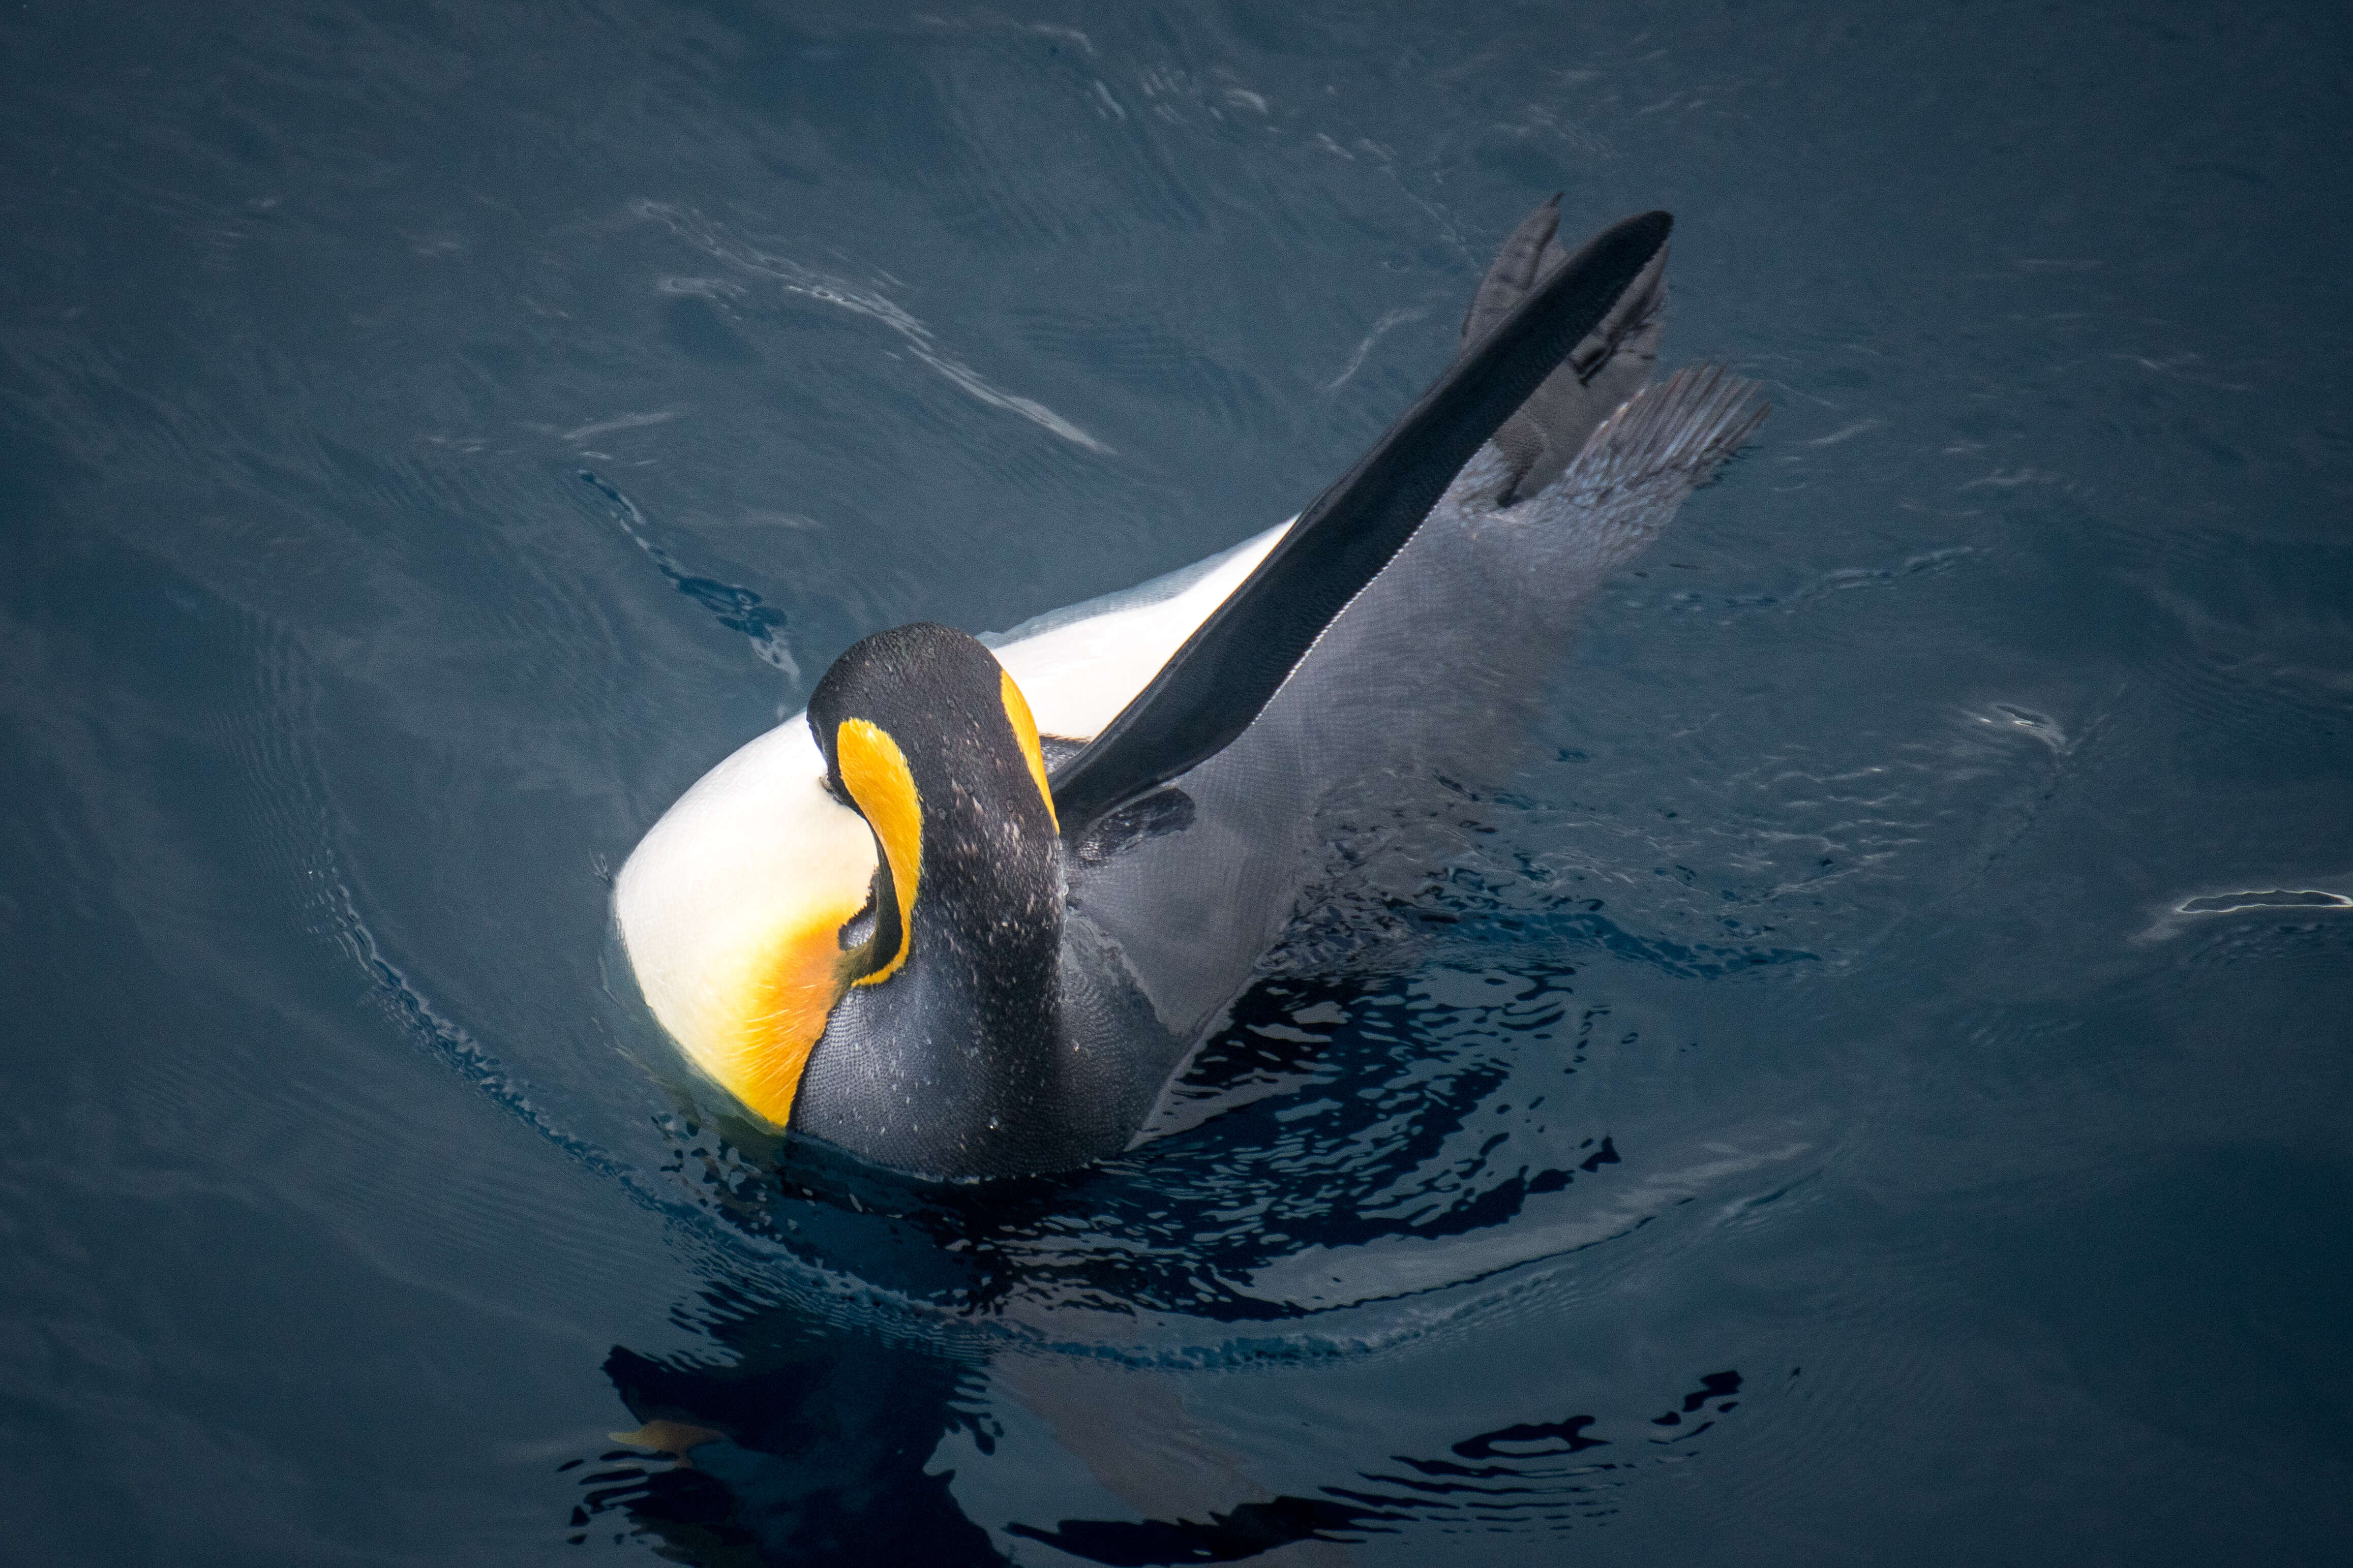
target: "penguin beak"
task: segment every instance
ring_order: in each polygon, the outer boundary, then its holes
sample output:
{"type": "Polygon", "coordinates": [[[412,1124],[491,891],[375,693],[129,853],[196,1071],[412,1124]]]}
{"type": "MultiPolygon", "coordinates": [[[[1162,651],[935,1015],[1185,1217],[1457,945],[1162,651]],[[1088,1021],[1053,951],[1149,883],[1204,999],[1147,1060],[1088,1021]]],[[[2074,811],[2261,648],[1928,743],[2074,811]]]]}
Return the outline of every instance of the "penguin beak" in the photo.
{"type": "Polygon", "coordinates": [[[772,1129],[786,1126],[808,1056],[859,968],[860,951],[843,952],[839,933],[881,889],[874,832],[861,815],[826,793],[826,765],[804,724],[782,726],[745,746],[695,785],[648,835],[616,879],[616,914],[629,960],[655,1017],[702,1071],[772,1129]]]}

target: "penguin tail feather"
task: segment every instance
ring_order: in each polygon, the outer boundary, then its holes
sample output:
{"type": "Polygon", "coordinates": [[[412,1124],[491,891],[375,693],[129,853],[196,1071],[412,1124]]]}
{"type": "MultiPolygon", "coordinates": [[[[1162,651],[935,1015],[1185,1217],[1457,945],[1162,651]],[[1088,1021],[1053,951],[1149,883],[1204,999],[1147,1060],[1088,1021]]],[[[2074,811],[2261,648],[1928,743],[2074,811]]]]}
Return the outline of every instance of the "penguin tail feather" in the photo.
{"type": "Polygon", "coordinates": [[[1601,505],[1621,493],[1665,488],[1678,499],[1708,480],[1722,463],[1749,440],[1771,409],[1760,384],[1713,363],[1689,365],[1626,401],[1595,428],[1581,450],[1556,482],[1556,489],[1571,504],[1601,505]]]}
{"type": "Polygon", "coordinates": [[[1669,524],[1684,499],[1751,437],[1770,410],[1759,384],[1717,365],[1693,364],[1627,399],[1599,423],[1559,478],[1525,500],[1500,501],[1511,480],[1510,457],[1491,441],[1460,472],[1442,506],[1476,530],[1482,518],[1534,527],[1529,548],[1564,588],[1571,578],[1595,587],[1602,575],[1632,559],[1669,524]]]}

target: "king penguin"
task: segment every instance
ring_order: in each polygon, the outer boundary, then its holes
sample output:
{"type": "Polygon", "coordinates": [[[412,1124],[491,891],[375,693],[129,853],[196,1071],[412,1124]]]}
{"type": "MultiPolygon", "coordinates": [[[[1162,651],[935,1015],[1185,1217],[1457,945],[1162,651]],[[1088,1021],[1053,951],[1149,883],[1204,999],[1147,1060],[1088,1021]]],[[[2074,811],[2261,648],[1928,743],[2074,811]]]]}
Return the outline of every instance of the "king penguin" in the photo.
{"type": "Polygon", "coordinates": [[[760,1122],[925,1178],[983,1178],[1067,1169],[1118,1153],[1136,1138],[1167,1085],[1313,896],[1331,836],[1351,818],[1404,809],[1468,756],[1508,748],[1566,643],[1577,607],[1641,550],[1767,414],[1756,384],[1703,364],[1655,383],[1670,216],[1648,212],[1613,224],[1572,255],[1556,242],[1556,197],[1514,229],[1474,294],[1457,359],[1363,458],[1297,517],[1198,565],[983,639],[929,623],[877,632],[847,649],[817,684],[806,713],[750,742],[698,781],[649,830],[616,879],[615,918],[649,1011],[697,1069],[760,1122]]]}

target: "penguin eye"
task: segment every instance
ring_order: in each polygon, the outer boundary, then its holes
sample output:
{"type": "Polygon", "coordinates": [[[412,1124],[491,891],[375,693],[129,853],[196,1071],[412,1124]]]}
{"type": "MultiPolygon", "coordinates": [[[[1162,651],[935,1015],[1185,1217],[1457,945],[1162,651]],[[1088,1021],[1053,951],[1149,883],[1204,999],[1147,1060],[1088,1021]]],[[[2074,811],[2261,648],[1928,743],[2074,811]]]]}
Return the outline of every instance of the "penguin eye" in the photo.
{"type": "MultiPolygon", "coordinates": [[[[878,902],[874,882],[871,881],[866,900],[860,911],[839,928],[838,942],[839,949],[844,952],[853,952],[870,943],[874,936],[877,921],[878,902]]],[[[879,868],[877,878],[884,873],[879,868]]]]}

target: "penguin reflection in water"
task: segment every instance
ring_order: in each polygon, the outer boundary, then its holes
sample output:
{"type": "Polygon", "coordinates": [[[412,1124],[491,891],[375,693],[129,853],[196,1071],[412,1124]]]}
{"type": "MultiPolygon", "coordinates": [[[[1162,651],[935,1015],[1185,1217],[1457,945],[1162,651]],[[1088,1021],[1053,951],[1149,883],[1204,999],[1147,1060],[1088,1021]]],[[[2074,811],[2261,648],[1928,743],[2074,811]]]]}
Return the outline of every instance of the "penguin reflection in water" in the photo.
{"type": "Polygon", "coordinates": [[[1456,362],[1360,461],[1294,520],[1189,569],[983,640],[932,624],[876,633],[846,651],[819,682],[807,712],[747,744],[696,784],[646,836],[616,881],[617,925],[650,1011],[700,1070],[759,1121],[897,1170],[941,1179],[1064,1170],[1120,1152],[1145,1128],[1168,1085],[1327,875],[1333,840],[1410,813],[1466,770],[1501,761],[1527,720],[1580,604],[1638,553],[1765,416],[1756,384],[1704,365],[1651,383],[1662,324],[1669,216],[1654,212],[1619,221],[1571,255],[1555,242],[1556,207],[1547,202],[1515,229],[1475,293],[1456,362]]]}
{"type": "Polygon", "coordinates": [[[797,1568],[871,1568],[877,1564],[991,1568],[1037,1557],[1022,1542],[1039,1542],[1060,1559],[1132,1566],[1253,1561],[1286,1568],[1341,1568],[1356,1559],[1349,1545],[1375,1535],[1516,1534],[1518,1548],[1493,1560],[1525,1560],[1542,1538],[1613,1515],[1657,1464],[1689,1458],[1701,1438],[1743,1402],[1743,1374],[1733,1368],[1662,1380],[1655,1372],[1593,1377],[1581,1413],[1546,1412],[1416,1455],[1392,1453],[1280,1495],[1254,1482],[1213,1426],[1187,1409],[1176,1378],[1082,1358],[1000,1355],[983,1380],[977,1367],[860,1333],[819,1331],[796,1311],[754,1308],[739,1296],[718,1301],[713,1333],[734,1358],[724,1367],[658,1360],[617,1347],[603,1368],[639,1426],[616,1434],[599,1468],[568,1463],[584,1488],[571,1521],[577,1544],[601,1531],[659,1541],[661,1555],[711,1568],[789,1563],[797,1568]],[[1018,1404],[1088,1475],[1064,1496],[1083,1511],[1113,1496],[1139,1518],[1046,1517],[1002,1519],[1003,1508],[1039,1505],[997,1496],[988,1529],[960,1506],[944,1442],[968,1443],[967,1464],[1015,1445],[1003,1465],[1030,1462],[995,1410],[1018,1404]]]}

